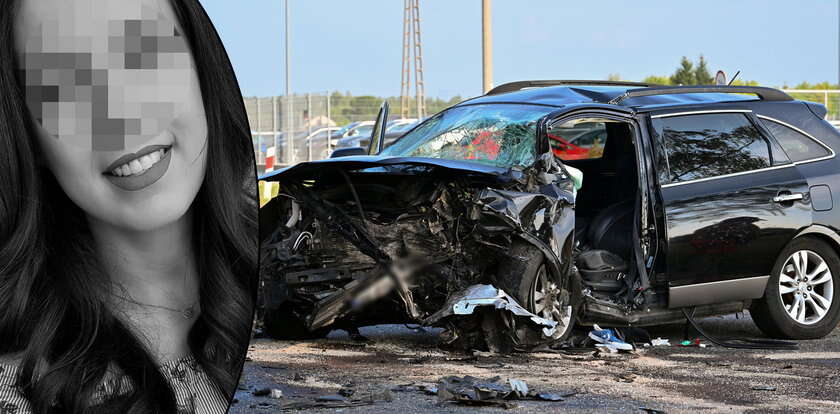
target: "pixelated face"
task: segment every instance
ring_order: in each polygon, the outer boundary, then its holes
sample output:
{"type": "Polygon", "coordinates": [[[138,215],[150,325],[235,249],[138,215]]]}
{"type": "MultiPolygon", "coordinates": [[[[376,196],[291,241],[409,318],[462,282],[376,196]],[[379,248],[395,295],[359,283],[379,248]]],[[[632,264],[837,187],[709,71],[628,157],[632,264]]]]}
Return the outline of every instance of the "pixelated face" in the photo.
{"type": "Polygon", "coordinates": [[[206,164],[207,125],[199,82],[192,55],[169,0],[21,0],[15,23],[16,47],[25,84],[28,110],[38,127],[38,139],[43,161],[55,176],[65,193],[92,218],[122,227],[149,229],[180,218],[189,208],[203,181],[206,164]]]}
{"type": "Polygon", "coordinates": [[[94,0],[82,1],[47,1],[26,1],[23,9],[31,9],[42,18],[27,27],[22,34],[25,43],[20,58],[26,86],[26,99],[31,113],[45,130],[61,141],[100,151],[115,151],[134,147],[155,138],[188,104],[190,82],[194,69],[186,40],[180,33],[174,21],[163,14],[162,0],[144,0],[132,2],[94,0]]]}

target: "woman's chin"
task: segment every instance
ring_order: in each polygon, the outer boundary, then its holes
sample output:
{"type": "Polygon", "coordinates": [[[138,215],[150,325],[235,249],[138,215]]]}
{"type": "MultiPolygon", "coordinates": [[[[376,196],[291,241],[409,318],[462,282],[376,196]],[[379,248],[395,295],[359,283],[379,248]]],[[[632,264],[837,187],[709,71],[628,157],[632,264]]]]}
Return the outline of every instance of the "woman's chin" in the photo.
{"type": "Polygon", "coordinates": [[[134,205],[111,206],[114,208],[106,208],[86,209],[88,217],[96,221],[104,223],[116,230],[134,232],[146,232],[165,229],[182,220],[189,210],[193,199],[177,202],[173,200],[154,202],[154,200],[134,205]]]}

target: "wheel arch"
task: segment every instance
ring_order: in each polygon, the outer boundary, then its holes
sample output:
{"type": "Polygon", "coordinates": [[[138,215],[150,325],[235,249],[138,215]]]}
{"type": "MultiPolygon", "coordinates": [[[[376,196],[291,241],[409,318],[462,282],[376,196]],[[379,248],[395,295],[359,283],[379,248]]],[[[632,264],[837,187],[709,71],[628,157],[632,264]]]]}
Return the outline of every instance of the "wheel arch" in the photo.
{"type": "Polygon", "coordinates": [[[835,253],[840,257],[840,234],[835,230],[826,226],[815,224],[805,228],[796,234],[788,244],[792,243],[796,240],[806,237],[812,237],[823,241],[830,245],[835,253]]]}

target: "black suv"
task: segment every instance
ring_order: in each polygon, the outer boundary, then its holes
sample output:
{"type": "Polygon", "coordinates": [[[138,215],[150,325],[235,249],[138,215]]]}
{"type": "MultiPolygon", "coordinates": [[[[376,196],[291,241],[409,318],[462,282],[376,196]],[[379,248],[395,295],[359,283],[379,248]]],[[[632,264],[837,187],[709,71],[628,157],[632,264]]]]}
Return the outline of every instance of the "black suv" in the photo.
{"type": "Polygon", "coordinates": [[[433,115],[383,151],[382,125],[388,114],[384,105],[368,149],[337,152],[332,159],[298,164],[261,178],[280,183],[280,194],[261,210],[263,245],[263,316],[267,333],[276,337],[313,337],[333,328],[388,322],[409,322],[445,327],[448,342],[491,348],[524,348],[542,341],[564,339],[573,325],[640,326],[683,321],[685,308],[698,317],[749,310],[754,321],[769,337],[816,338],[827,335],[840,320],[840,212],[833,209],[833,196],[840,194],[840,161],[835,156],[840,134],[825,120],[825,106],[796,100],[772,88],[720,86],[675,87],[602,81],[527,81],[506,84],[433,115]]]}

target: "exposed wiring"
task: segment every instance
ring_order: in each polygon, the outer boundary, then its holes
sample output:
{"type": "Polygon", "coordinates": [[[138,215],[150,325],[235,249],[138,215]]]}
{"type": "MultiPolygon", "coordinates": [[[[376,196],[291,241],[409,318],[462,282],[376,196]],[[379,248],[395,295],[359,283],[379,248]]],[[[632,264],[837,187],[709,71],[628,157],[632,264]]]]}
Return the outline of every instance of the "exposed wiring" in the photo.
{"type": "Polygon", "coordinates": [[[692,306],[690,315],[687,308],[682,308],[682,311],[690,325],[702,336],[714,344],[725,348],[748,349],[764,349],[787,350],[797,350],[799,345],[795,342],[766,339],[724,339],[716,338],[711,336],[701,329],[694,319],[693,315],[695,308],[692,306]],[[738,342],[728,342],[730,341],[740,341],[738,342]]]}
{"type": "Polygon", "coordinates": [[[349,177],[345,171],[341,169],[338,169],[339,173],[341,174],[345,181],[351,192],[357,207],[360,218],[365,229],[369,231],[367,223],[360,199],[349,177]]]}

